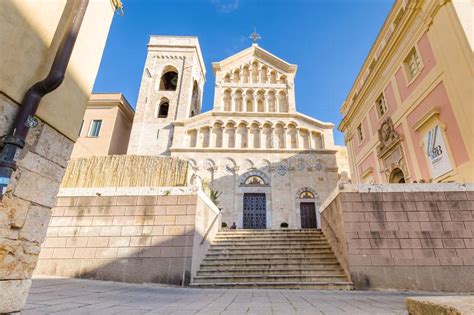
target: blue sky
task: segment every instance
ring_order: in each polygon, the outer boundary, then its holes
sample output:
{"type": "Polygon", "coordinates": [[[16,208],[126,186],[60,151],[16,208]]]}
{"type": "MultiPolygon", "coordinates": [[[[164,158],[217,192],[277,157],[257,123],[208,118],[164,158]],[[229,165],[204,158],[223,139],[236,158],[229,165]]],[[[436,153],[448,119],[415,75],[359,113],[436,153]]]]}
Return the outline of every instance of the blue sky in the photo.
{"type": "MultiPolygon", "coordinates": [[[[341,119],[340,107],[353,83],[392,5],[394,0],[166,0],[123,0],[125,11],[124,16],[115,16],[110,31],[93,92],[122,92],[133,106],[135,106],[146,55],[146,45],[150,35],[198,35],[207,71],[203,101],[203,112],[212,109],[213,100],[214,78],[211,63],[223,59],[251,45],[248,35],[256,28],[262,38],[259,42],[260,46],[290,63],[298,64],[295,86],[297,110],[321,120],[336,123],[336,128],[341,119]]],[[[342,134],[335,130],[335,140],[337,144],[343,144],[342,134]]]]}

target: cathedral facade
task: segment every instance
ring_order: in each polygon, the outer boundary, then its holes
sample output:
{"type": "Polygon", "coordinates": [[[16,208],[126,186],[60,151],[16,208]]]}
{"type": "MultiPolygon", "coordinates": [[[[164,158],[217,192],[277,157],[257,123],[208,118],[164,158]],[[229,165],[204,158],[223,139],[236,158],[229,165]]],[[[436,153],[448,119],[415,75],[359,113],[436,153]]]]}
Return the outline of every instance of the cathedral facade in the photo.
{"type": "Polygon", "coordinates": [[[148,51],[127,154],[171,156],[190,161],[190,183],[202,185],[213,194],[223,212],[222,221],[239,228],[274,229],[287,226],[291,228],[313,228],[320,227],[318,206],[337,185],[341,171],[337,161],[343,159],[344,147],[335,146],[333,138],[333,125],[296,112],[295,87],[294,82],[297,66],[281,59],[255,44],[219,62],[213,63],[215,82],[214,106],[211,111],[201,113],[202,95],[206,72],[197,37],[152,36],[148,45],[148,51]]]}

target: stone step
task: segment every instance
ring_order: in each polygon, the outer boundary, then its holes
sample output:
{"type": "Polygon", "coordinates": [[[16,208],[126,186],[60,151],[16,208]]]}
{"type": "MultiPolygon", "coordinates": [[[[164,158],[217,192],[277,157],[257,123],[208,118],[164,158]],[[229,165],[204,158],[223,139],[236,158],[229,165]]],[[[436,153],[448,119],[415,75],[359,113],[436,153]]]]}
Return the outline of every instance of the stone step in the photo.
{"type": "Polygon", "coordinates": [[[224,276],[247,275],[268,275],[272,274],[303,275],[311,275],[315,274],[320,275],[333,275],[331,274],[343,275],[342,270],[336,266],[329,268],[293,268],[295,269],[287,268],[271,268],[267,269],[257,268],[227,268],[223,267],[219,268],[213,268],[209,270],[202,269],[196,272],[198,276],[205,276],[220,275],[224,276]]]}
{"type": "Polygon", "coordinates": [[[232,230],[228,229],[226,230],[221,230],[220,229],[219,234],[235,234],[239,233],[244,234],[265,234],[284,233],[324,233],[319,229],[280,229],[276,230],[268,229],[242,229],[232,230]]]}
{"type": "Polygon", "coordinates": [[[316,236],[316,237],[325,235],[321,232],[310,232],[306,231],[302,232],[282,232],[278,231],[276,232],[259,233],[245,232],[229,232],[225,233],[221,232],[218,232],[216,236],[235,237],[260,236],[316,236]]]}
{"type": "Polygon", "coordinates": [[[275,245],[293,247],[297,247],[303,243],[307,245],[329,245],[326,240],[316,240],[304,241],[282,240],[273,240],[275,241],[267,240],[242,240],[234,241],[227,240],[223,241],[215,241],[210,245],[218,245],[222,246],[227,245],[241,245],[256,246],[260,246],[264,248],[268,245],[275,245]]]}
{"type": "Polygon", "coordinates": [[[256,249],[258,248],[250,249],[221,248],[218,249],[214,248],[210,248],[208,251],[208,255],[215,255],[222,254],[220,255],[230,254],[239,255],[237,254],[248,255],[262,255],[279,253],[282,254],[320,254],[333,253],[329,247],[324,248],[279,248],[278,250],[272,249],[256,249]]]}
{"type": "MultiPolygon", "coordinates": [[[[276,251],[289,249],[308,250],[325,250],[332,248],[328,245],[301,245],[290,247],[285,245],[273,244],[269,244],[264,247],[265,250],[272,251],[276,251]]],[[[254,250],[263,250],[260,246],[255,244],[253,245],[249,245],[245,244],[239,245],[231,244],[233,245],[222,245],[212,244],[208,251],[231,250],[251,251],[254,250]]]]}
{"type": "Polygon", "coordinates": [[[246,283],[242,282],[226,283],[201,283],[197,284],[193,283],[189,286],[200,288],[243,288],[241,289],[250,288],[275,289],[306,289],[329,290],[352,290],[352,282],[344,281],[339,282],[250,282],[246,283]]]}
{"type": "Polygon", "coordinates": [[[215,240],[229,240],[233,241],[246,240],[244,241],[253,240],[269,240],[273,241],[278,240],[288,241],[289,240],[296,241],[319,240],[325,240],[327,239],[323,236],[318,236],[310,235],[312,236],[302,235],[287,235],[289,236],[281,235],[276,235],[274,236],[270,235],[254,236],[256,235],[242,236],[221,236],[217,235],[214,239],[215,240]]]}
{"type": "Polygon", "coordinates": [[[251,269],[286,269],[309,268],[313,267],[318,268],[339,268],[339,265],[337,261],[325,262],[320,263],[308,262],[285,262],[281,263],[275,262],[271,263],[265,262],[241,262],[231,263],[227,262],[223,263],[222,261],[217,262],[211,261],[205,262],[201,265],[200,270],[213,270],[225,268],[229,268],[242,269],[246,268],[251,269]]]}
{"type": "Polygon", "coordinates": [[[215,283],[254,282],[337,282],[345,280],[345,276],[340,274],[332,275],[284,275],[280,274],[273,275],[241,275],[227,276],[223,275],[205,276],[195,276],[193,283],[208,283],[210,282],[215,283]]]}
{"type": "Polygon", "coordinates": [[[271,264],[313,264],[324,264],[330,262],[337,262],[336,257],[325,258],[327,257],[313,258],[309,261],[306,257],[296,258],[281,257],[269,258],[257,257],[249,259],[229,258],[209,258],[205,257],[203,261],[203,264],[210,262],[226,264],[252,264],[256,263],[271,264]]]}
{"type": "Polygon", "coordinates": [[[315,253],[280,253],[282,252],[274,253],[250,253],[246,254],[229,252],[225,253],[208,253],[205,258],[208,259],[241,259],[245,260],[250,259],[277,259],[281,258],[290,259],[294,259],[298,258],[310,260],[324,258],[335,258],[334,254],[331,251],[324,253],[317,252],[315,253]]]}
{"type": "Polygon", "coordinates": [[[292,230],[281,229],[279,230],[228,230],[218,232],[211,245],[193,281],[192,286],[197,287],[220,288],[277,288],[298,289],[302,288],[321,289],[342,289],[347,290],[352,288],[352,283],[348,281],[324,235],[321,230],[309,229],[292,230]]]}

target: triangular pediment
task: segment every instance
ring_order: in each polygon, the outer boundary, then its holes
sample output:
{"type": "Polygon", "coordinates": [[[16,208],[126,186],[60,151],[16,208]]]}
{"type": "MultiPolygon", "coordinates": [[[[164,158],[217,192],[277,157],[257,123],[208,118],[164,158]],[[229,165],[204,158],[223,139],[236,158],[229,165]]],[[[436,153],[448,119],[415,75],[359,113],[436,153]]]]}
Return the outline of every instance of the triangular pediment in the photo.
{"type": "Polygon", "coordinates": [[[255,44],[221,61],[212,63],[215,75],[219,71],[226,71],[230,69],[244,65],[256,60],[262,64],[264,64],[268,67],[274,69],[279,72],[287,74],[292,73],[296,73],[297,65],[291,64],[280,58],[274,55],[266,50],[255,44]]]}

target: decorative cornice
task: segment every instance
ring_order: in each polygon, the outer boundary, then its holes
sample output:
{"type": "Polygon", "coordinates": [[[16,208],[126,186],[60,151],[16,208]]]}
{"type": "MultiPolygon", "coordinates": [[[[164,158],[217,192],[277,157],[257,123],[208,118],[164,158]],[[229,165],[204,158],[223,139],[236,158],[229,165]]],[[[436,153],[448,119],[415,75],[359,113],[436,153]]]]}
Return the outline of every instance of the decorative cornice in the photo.
{"type": "Polygon", "coordinates": [[[210,147],[206,148],[183,148],[173,147],[169,150],[172,152],[185,152],[208,153],[280,153],[303,154],[315,153],[322,154],[336,154],[338,150],[312,149],[276,149],[242,148],[214,148],[210,147]]]}
{"type": "Polygon", "coordinates": [[[119,110],[123,112],[128,119],[133,120],[134,115],[135,111],[131,106],[128,101],[122,93],[93,93],[90,98],[88,103],[87,108],[106,107],[111,107],[118,106],[119,110]]]}
{"type": "Polygon", "coordinates": [[[440,112],[439,108],[435,107],[433,107],[427,112],[416,122],[415,123],[413,127],[415,131],[417,131],[424,125],[431,120],[431,119],[436,118],[439,116],[440,112]]]}
{"type": "MultiPolygon", "coordinates": [[[[292,119],[292,121],[288,121],[285,123],[294,123],[294,120],[301,120],[322,129],[332,129],[334,126],[334,124],[320,121],[316,119],[301,113],[297,112],[292,113],[262,112],[232,112],[216,111],[212,110],[207,112],[205,112],[185,120],[170,122],[175,126],[186,126],[193,125],[201,121],[205,121],[205,124],[214,123],[206,120],[212,119],[218,120],[219,118],[223,120],[228,119],[233,119],[237,118],[248,119],[249,123],[258,118],[263,118],[267,120],[273,118],[283,120],[292,119]]],[[[263,124],[266,121],[262,121],[263,124]]]]}

